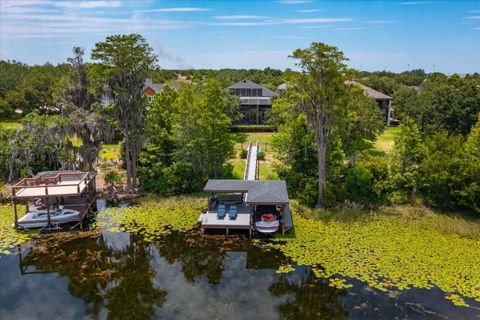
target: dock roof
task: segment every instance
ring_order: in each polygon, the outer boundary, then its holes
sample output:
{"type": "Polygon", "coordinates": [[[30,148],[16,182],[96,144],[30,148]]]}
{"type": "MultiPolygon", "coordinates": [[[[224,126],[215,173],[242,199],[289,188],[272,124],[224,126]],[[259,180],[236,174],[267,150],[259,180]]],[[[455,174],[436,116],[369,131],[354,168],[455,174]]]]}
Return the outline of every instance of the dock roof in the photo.
{"type": "Polygon", "coordinates": [[[246,193],[245,203],[254,204],[288,204],[289,200],[285,181],[281,180],[220,180],[210,179],[204,188],[204,192],[223,192],[246,193]]]}

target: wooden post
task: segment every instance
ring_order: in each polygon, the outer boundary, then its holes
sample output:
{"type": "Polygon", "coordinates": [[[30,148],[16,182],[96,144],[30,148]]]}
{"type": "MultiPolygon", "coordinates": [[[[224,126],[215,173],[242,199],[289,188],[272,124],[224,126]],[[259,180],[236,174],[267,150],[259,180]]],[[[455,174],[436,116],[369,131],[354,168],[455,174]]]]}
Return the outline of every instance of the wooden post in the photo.
{"type": "Polygon", "coordinates": [[[17,210],[16,203],[15,199],[11,200],[13,201],[14,211],[14,217],[15,221],[14,222],[15,228],[18,228],[18,219],[17,210]]]}
{"type": "Polygon", "coordinates": [[[388,107],[387,114],[387,126],[390,126],[391,109],[391,100],[388,100],[388,105],[387,109],[388,107]]]}
{"type": "Polygon", "coordinates": [[[47,225],[49,229],[51,228],[51,224],[50,207],[50,203],[48,195],[47,195],[46,199],[47,209],[47,218],[48,220],[47,225]]]}

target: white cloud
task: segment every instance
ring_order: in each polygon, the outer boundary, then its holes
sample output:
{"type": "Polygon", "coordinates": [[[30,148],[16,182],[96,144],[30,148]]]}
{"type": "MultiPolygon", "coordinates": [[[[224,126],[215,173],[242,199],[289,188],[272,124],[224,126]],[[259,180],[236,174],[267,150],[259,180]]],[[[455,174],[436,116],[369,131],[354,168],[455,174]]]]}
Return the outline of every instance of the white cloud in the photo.
{"type": "Polygon", "coordinates": [[[281,18],[283,19],[277,18],[271,18],[273,19],[268,19],[260,21],[249,21],[227,22],[223,22],[213,23],[210,25],[227,26],[267,26],[271,25],[294,24],[303,24],[326,23],[350,22],[354,20],[350,18],[281,18]]]}
{"type": "Polygon", "coordinates": [[[312,0],[279,0],[278,2],[282,4],[288,5],[297,4],[302,4],[311,3],[314,1],[312,0]]]}
{"type": "Polygon", "coordinates": [[[473,30],[480,30],[480,27],[475,27],[473,28],[471,29],[473,30]]]}
{"type": "Polygon", "coordinates": [[[337,28],[334,30],[339,31],[355,31],[367,29],[364,27],[344,27],[342,28],[337,28]]]}
{"type": "Polygon", "coordinates": [[[263,16],[245,15],[226,15],[224,16],[216,16],[213,18],[220,20],[248,20],[261,19],[265,19],[269,17],[263,16]]]}
{"type": "Polygon", "coordinates": [[[296,12],[303,13],[313,13],[323,11],[320,9],[306,9],[304,10],[299,10],[296,12]]]}
{"type": "Polygon", "coordinates": [[[208,8],[188,7],[177,7],[175,8],[162,8],[154,9],[140,10],[137,11],[141,12],[198,12],[209,11],[212,9],[208,8]]]}
{"type": "Polygon", "coordinates": [[[13,38],[38,37],[45,37],[49,35],[58,37],[63,34],[98,33],[139,32],[145,30],[166,30],[187,28],[200,23],[195,21],[170,20],[166,19],[154,19],[138,17],[122,18],[82,16],[69,13],[49,14],[8,14],[2,15],[1,24],[1,33],[2,37],[13,38]]]}
{"type": "Polygon", "coordinates": [[[476,19],[480,19],[480,15],[476,16],[468,16],[463,18],[466,19],[471,19],[469,20],[476,19]]]}
{"type": "Polygon", "coordinates": [[[332,28],[332,26],[330,25],[311,25],[307,26],[303,26],[302,28],[307,29],[323,29],[332,28]]]}
{"type": "Polygon", "coordinates": [[[423,1],[410,1],[408,2],[402,2],[399,4],[404,5],[414,5],[427,4],[431,2],[423,1]]]}
{"type": "Polygon", "coordinates": [[[397,21],[389,20],[368,20],[370,21],[366,21],[363,23],[370,24],[389,24],[394,23],[397,21]]]}
{"type": "MultiPolygon", "coordinates": [[[[51,3],[55,6],[68,9],[83,9],[104,8],[112,8],[119,7],[122,5],[121,1],[56,1],[51,3]]],[[[49,4],[48,2],[45,4],[49,4]]]]}

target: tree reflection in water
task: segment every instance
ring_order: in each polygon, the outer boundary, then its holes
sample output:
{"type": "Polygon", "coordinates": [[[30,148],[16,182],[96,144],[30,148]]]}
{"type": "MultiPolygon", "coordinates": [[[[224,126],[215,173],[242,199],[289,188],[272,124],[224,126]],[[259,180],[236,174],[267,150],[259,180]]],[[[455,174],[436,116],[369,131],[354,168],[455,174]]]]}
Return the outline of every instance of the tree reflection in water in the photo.
{"type": "Polygon", "coordinates": [[[153,286],[155,272],[150,265],[151,255],[148,244],[135,234],[130,234],[130,240],[124,249],[114,249],[107,244],[104,238],[98,230],[91,231],[54,234],[43,237],[36,241],[36,245],[19,264],[26,274],[30,266],[36,269],[33,273],[44,272],[57,272],[60,276],[68,278],[68,290],[74,296],[83,300],[86,306],[86,313],[96,319],[100,317],[101,312],[104,308],[108,311],[107,319],[152,319],[157,308],[160,308],[165,300],[166,292],[153,286]]]}
{"type": "MultiPolygon", "coordinates": [[[[263,280],[267,279],[268,294],[265,298],[278,297],[279,304],[274,307],[283,319],[343,318],[348,314],[336,299],[345,292],[330,287],[320,280],[315,279],[309,268],[301,268],[290,274],[276,274],[275,270],[289,262],[279,251],[259,248],[243,236],[208,236],[199,232],[173,233],[165,236],[152,243],[145,242],[141,235],[124,233],[125,241],[109,240],[98,230],[89,231],[54,234],[40,237],[36,242],[35,246],[21,262],[21,267],[24,273],[35,272],[45,273],[54,272],[68,279],[68,290],[72,295],[84,301],[87,315],[93,318],[122,319],[152,319],[166,302],[167,292],[155,286],[157,276],[161,276],[162,269],[159,269],[154,257],[157,253],[170,264],[179,263],[184,279],[193,284],[201,277],[205,277],[211,287],[232,283],[232,279],[223,279],[225,266],[230,252],[246,252],[245,265],[235,265],[235,273],[226,273],[230,277],[244,277],[261,276],[263,280]],[[254,271],[259,269],[266,270],[261,273],[254,271]],[[118,249],[119,241],[122,246],[118,249]]],[[[266,307],[262,300],[252,300],[251,308],[259,310],[266,307]]],[[[247,290],[260,290],[254,286],[247,290]]],[[[234,300],[226,302],[234,304],[239,301],[234,300]]],[[[223,288],[231,291],[237,288],[223,288]]],[[[271,314],[272,318],[279,315],[271,314]]],[[[186,297],[177,297],[181,300],[186,297]]],[[[239,314],[234,316],[243,317],[239,314]]]]}
{"type": "Polygon", "coordinates": [[[315,277],[309,268],[304,268],[304,273],[299,277],[292,277],[287,274],[277,274],[274,282],[269,289],[272,295],[277,296],[290,295],[287,301],[277,306],[277,309],[281,315],[282,319],[308,320],[311,319],[339,319],[348,318],[348,312],[339,301],[339,297],[346,295],[346,291],[328,286],[323,280],[315,277]]]}

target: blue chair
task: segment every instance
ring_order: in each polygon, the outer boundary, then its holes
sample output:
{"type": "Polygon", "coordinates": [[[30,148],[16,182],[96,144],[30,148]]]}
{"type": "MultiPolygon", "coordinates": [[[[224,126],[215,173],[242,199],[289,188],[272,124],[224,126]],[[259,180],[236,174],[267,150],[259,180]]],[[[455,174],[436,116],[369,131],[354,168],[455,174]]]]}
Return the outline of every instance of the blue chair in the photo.
{"type": "Polygon", "coordinates": [[[237,216],[237,206],[233,205],[231,207],[230,205],[229,216],[231,220],[235,220],[237,216]]]}
{"type": "Polygon", "coordinates": [[[219,219],[223,219],[225,216],[225,205],[221,204],[223,205],[219,205],[217,211],[217,218],[219,219]]]}

